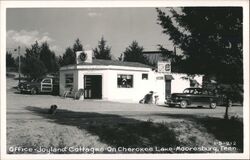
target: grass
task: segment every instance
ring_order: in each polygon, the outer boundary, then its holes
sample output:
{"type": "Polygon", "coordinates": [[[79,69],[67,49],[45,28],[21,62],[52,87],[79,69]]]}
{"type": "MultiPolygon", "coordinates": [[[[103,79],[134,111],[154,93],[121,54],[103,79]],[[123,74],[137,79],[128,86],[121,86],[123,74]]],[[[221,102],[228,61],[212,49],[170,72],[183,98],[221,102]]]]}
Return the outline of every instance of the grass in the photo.
{"type": "MultiPolygon", "coordinates": [[[[46,109],[34,106],[29,106],[25,108],[32,114],[39,118],[35,120],[29,120],[14,122],[10,122],[18,124],[8,124],[7,135],[8,143],[8,147],[13,146],[18,146],[34,148],[42,147],[46,148],[53,147],[61,148],[66,147],[93,147],[97,148],[118,147],[135,147],[139,148],[150,147],[178,147],[178,146],[191,148],[204,146],[207,147],[221,147],[214,142],[218,141],[235,141],[237,150],[235,151],[204,151],[207,152],[217,152],[221,153],[228,152],[242,152],[243,148],[243,127],[242,122],[236,119],[226,120],[218,118],[202,117],[197,117],[189,115],[167,114],[160,115],[169,118],[178,118],[182,117],[184,121],[164,122],[155,122],[151,119],[144,121],[112,114],[108,114],[89,112],[72,111],[64,109],[59,109],[55,115],[49,115],[46,109]]],[[[205,152],[200,150],[196,151],[167,150],[160,153],[196,153],[205,152]]],[[[63,152],[66,153],[80,153],[78,152],[63,152]]],[[[9,153],[21,153],[19,152],[8,152],[9,153]]],[[[57,154],[62,152],[53,152],[57,154]]],[[[24,154],[28,152],[20,152],[24,154]]],[[[35,154],[39,152],[31,152],[35,154]]]]}
{"type": "Polygon", "coordinates": [[[209,118],[203,119],[203,120],[199,122],[206,127],[208,132],[209,133],[213,134],[215,137],[217,139],[221,141],[228,142],[235,142],[235,145],[239,150],[241,153],[243,150],[243,124],[241,120],[239,119],[235,119],[234,117],[230,117],[232,118],[228,120],[216,118],[209,118]]]}

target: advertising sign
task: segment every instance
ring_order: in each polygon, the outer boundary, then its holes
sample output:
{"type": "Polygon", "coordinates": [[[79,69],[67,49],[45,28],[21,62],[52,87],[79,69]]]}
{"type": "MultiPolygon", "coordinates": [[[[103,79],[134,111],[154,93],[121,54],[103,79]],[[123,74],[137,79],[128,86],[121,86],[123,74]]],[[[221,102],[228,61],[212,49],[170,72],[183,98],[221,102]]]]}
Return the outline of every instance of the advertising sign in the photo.
{"type": "Polygon", "coordinates": [[[159,61],[158,64],[158,72],[161,73],[170,74],[171,72],[171,62],[169,61],[159,61]]]}

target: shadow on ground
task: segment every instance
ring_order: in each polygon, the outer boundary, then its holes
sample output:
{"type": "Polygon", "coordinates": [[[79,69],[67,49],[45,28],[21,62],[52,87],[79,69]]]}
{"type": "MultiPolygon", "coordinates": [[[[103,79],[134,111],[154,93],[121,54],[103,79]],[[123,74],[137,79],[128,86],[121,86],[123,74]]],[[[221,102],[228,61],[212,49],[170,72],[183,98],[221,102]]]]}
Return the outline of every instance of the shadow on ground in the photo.
{"type": "MultiPolygon", "coordinates": [[[[151,121],[142,121],[130,118],[126,118],[118,115],[108,114],[103,114],[91,112],[76,112],[67,110],[59,109],[55,115],[48,114],[48,109],[41,108],[32,106],[28,106],[26,109],[33,112],[33,114],[41,116],[58,124],[64,125],[75,126],[81,129],[87,130],[90,133],[99,137],[101,142],[103,142],[113,147],[134,147],[138,148],[149,147],[170,147],[178,146],[179,142],[177,141],[175,133],[171,130],[165,125],[160,123],[154,123],[151,121]]],[[[169,150],[165,153],[170,152],[169,150]]]]}
{"type": "Polygon", "coordinates": [[[242,119],[231,117],[232,118],[228,120],[222,119],[224,118],[207,117],[197,116],[185,114],[167,114],[163,113],[165,114],[155,114],[153,115],[159,116],[163,116],[167,118],[178,119],[185,119],[191,121],[193,121],[201,125],[206,128],[207,131],[215,136],[215,138],[222,142],[229,142],[235,144],[236,147],[241,150],[239,151],[242,152],[243,150],[243,126],[242,119]]]}

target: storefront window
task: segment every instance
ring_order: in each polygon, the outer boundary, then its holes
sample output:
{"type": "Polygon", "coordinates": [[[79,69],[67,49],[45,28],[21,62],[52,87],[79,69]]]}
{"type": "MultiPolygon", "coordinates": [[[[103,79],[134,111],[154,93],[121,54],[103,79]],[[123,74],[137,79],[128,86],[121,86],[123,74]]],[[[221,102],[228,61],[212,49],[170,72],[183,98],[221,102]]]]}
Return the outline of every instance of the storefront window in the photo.
{"type": "Polygon", "coordinates": [[[118,88],[132,88],[133,86],[133,75],[128,75],[118,74],[117,77],[117,84],[118,88]]]}
{"type": "Polygon", "coordinates": [[[144,73],[142,73],[142,80],[148,80],[148,74],[144,73]]]}
{"type": "Polygon", "coordinates": [[[73,74],[66,74],[65,77],[65,88],[73,88],[73,74]]]}

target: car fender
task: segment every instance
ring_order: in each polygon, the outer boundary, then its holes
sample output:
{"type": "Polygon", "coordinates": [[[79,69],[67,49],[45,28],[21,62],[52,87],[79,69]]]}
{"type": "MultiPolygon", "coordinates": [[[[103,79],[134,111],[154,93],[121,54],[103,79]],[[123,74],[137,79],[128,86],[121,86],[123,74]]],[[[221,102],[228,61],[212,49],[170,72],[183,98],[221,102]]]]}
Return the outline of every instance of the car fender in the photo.
{"type": "Polygon", "coordinates": [[[30,85],[30,89],[33,88],[35,88],[39,94],[41,91],[40,87],[35,83],[30,85]]]}
{"type": "Polygon", "coordinates": [[[191,103],[191,102],[190,98],[186,97],[181,97],[177,100],[180,102],[184,100],[188,102],[187,103],[189,106],[191,103]]]}

